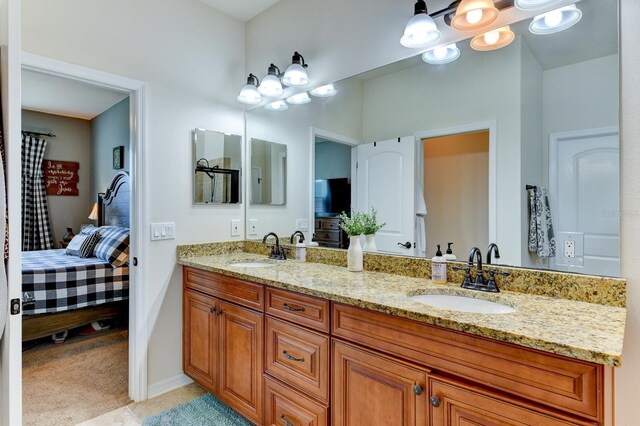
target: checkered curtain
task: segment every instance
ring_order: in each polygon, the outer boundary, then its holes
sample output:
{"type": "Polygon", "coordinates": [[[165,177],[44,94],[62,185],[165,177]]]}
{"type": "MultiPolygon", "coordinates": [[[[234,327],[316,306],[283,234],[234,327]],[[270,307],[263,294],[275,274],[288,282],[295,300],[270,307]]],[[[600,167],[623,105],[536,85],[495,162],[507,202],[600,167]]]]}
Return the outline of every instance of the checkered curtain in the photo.
{"type": "Polygon", "coordinates": [[[52,236],[50,226],[46,191],[42,165],[47,141],[23,134],[22,143],[22,251],[45,250],[52,248],[52,236]]]}

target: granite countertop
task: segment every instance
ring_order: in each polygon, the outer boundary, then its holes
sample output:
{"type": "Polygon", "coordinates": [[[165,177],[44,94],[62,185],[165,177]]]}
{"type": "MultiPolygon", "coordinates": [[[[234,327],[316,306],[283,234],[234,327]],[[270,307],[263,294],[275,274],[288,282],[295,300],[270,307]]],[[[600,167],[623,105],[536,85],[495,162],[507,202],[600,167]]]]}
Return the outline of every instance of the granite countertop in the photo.
{"type": "Polygon", "coordinates": [[[416,320],[426,323],[582,360],[613,366],[620,366],[626,314],[625,308],[616,307],[557,298],[504,291],[494,294],[462,289],[456,284],[436,284],[426,279],[376,272],[349,272],[346,268],[317,263],[307,263],[294,260],[274,261],[262,255],[241,252],[237,253],[181,258],[179,264],[220,273],[270,286],[328,299],[334,301],[416,320]],[[516,312],[507,314],[487,314],[467,313],[439,309],[413,301],[410,296],[433,293],[462,295],[501,303],[516,308],[516,312]],[[232,263],[257,261],[275,263],[274,267],[260,268],[232,267],[232,263]]]}

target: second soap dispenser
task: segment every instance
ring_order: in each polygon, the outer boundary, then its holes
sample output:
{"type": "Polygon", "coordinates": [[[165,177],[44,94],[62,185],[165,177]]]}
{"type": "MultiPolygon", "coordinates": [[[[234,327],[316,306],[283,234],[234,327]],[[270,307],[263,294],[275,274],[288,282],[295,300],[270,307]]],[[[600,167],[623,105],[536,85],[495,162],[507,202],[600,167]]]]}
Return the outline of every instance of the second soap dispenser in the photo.
{"type": "Polygon", "coordinates": [[[443,284],[447,282],[447,271],[446,258],[442,254],[439,243],[437,249],[436,256],[431,259],[431,266],[432,268],[431,279],[434,283],[443,284]]]}

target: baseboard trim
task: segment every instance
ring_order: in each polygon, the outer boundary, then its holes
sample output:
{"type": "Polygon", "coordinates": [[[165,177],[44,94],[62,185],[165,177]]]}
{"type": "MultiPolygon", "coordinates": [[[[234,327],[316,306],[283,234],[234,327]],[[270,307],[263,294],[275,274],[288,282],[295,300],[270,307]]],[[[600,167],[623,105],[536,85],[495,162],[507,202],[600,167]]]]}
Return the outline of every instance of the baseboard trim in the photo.
{"type": "Polygon", "coordinates": [[[193,383],[193,380],[183,374],[178,375],[150,385],[148,387],[148,398],[152,398],[163,394],[187,385],[193,383]]]}

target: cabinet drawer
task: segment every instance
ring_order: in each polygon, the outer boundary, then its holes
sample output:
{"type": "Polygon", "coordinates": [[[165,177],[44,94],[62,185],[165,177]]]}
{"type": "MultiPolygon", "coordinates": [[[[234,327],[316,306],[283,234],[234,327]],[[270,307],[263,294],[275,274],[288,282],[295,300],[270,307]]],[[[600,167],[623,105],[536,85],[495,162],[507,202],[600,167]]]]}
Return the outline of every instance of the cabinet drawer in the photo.
{"type": "Polygon", "coordinates": [[[330,328],[329,317],[329,301],[288,291],[276,289],[266,288],[266,305],[265,310],[268,314],[291,321],[297,324],[302,325],[328,333],[330,328]]]}
{"type": "Polygon", "coordinates": [[[274,425],[286,426],[290,425],[301,426],[327,426],[327,408],[295,392],[265,375],[265,413],[264,424],[269,426],[274,425]]]}
{"type": "Polygon", "coordinates": [[[604,370],[602,365],[572,359],[464,333],[445,329],[406,319],[334,303],[332,315],[332,331],[334,335],[413,361],[431,368],[471,380],[492,388],[515,395],[552,407],[557,408],[598,421],[603,420],[603,402],[598,396],[603,394],[604,370]]]}
{"type": "Polygon", "coordinates": [[[216,297],[258,310],[263,310],[264,304],[264,290],[262,285],[211,272],[188,267],[184,267],[183,276],[184,286],[216,297]]]}
{"type": "Polygon", "coordinates": [[[319,241],[329,241],[338,242],[340,238],[339,231],[332,231],[320,230],[316,232],[316,240],[319,241]]]}
{"type": "Polygon", "coordinates": [[[267,372],[288,384],[313,396],[322,402],[328,402],[329,398],[329,340],[328,336],[309,331],[304,329],[267,316],[266,325],[265,363],[267,372]]]}
{"type": "Polygon", "coordinates": [[[321,229],[325,230],[339,230],[339,220],[323,220],[321,223],[321,229]]]}

